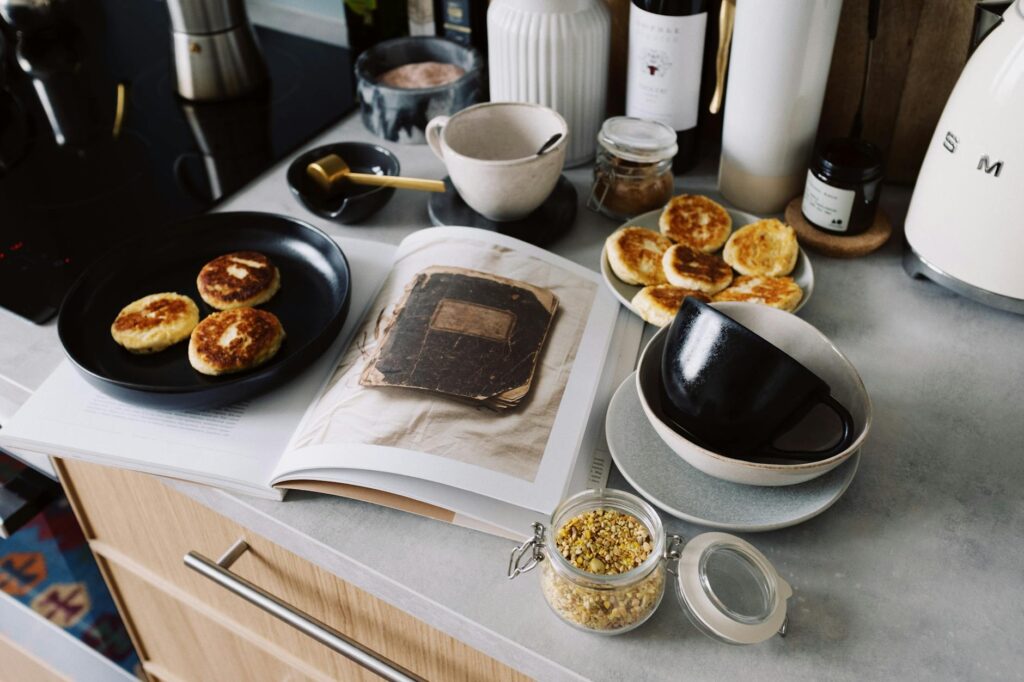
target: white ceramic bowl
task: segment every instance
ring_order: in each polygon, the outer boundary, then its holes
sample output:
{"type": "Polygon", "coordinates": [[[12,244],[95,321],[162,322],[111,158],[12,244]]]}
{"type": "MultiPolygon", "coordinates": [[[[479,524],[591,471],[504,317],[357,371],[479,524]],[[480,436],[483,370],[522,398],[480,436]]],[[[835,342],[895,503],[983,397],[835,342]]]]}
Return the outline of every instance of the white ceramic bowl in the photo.
{"type": "MultiPolygon", "coordinates": [[[[671,427],[661,412],[661,359],[667,328],[661,330],[650,341],[642,354],[636,375],[637,390],[644,412],[661,439],[677,454],[692,466],[716,478],[748,485],[781,486],[805,482],[831,470],[853,455],[862,445],[870,429],[872,409],[866,390],[855,368],[828,338],[807,322],[786,312],[758,304],[726,302],[712,305],[789,354],[829,384],[833,396],[849,410],[854,419],[856,436],[850,446],[835,456],[818,462],[794,464],[774,464],[743,461],[722,455],[691,442],[671,427]]],[[[777,441],[780,446],[792,449],[818,449],[828,445],[829,421],[831,417],[815,408],[802,423],[777,441]]]]}

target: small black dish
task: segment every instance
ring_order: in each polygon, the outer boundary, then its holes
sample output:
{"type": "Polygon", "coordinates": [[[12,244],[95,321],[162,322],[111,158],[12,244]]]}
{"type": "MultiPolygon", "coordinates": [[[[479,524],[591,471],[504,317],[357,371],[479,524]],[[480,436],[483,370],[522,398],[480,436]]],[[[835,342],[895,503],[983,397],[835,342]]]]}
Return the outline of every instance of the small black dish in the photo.
{"type": "Polygon", "coordinates": [[[852,416],[847,409],[832,397],[829,385],[791,356],[746,327],[709,305],[688,296],[668,329],[662,357],[661,373],[665,413],[682,433],[726,456],[748,459],[757,451],[763,458],[817,461],[829,458],[845,450],[856,437],[852,416]],[[772,443],[793,427],[817,404],[828,406],[842,423],[841,434],[833,445],[820,451],[792,451],[775,448],[772,443]]]}
{"type": "Polygon", "coordinates": [[[319,146],[301,154],[290,164],[287,174],[287,181],[294,196],[310,211],[321,217],[343,223],[356,223],[368,217],[384,206],[393,196],[395,187],[377,187],[347,183],[335,194],[329,196],[308,175],[306,170],[309,164],[333,153],[343,158],[353,172],[396,176],[400,175],[400,164],[396,156],[388,150],[378,145],[355,142],[340,142],[319,146]]]}
{"type": "Polygon", "coordinates": [[[575,188],[563,175],[559,179],[550,196],[534,211],[523,219],[505,222],[493,221],[481,215],[468,206],[455,189],[449,177],[445,177],[446,193],[431,193],[428,207],[429,216],[434,226],[468,226],[492,231],[540,246],[546,245],[561,237],[573,224],[577,211],[577,196],[575,188]]]}
{"type": "Polygon", "coordinates": [[[201,409],[232,403],[258,395],[295,377],[325,351],[339,334],[348,309],[351,278],[346,258],[336,242],[316,228],[293,218],[265,213],[241,212],[205,214],[175,225],[166,232],[125,243],[93,263],[73,285],[62,304],[57,326],[60,340],[72,364],[92,385],[116,398],[144,406],[168,409],[201,409]],[[247,372],[211,377],[193,370],[187,356],[187,340],[152,355],[135,355],[116,344],[110,334],[110,325],[124,305],[150,293],[175,292],[191,297],[199,307],[201,320],[214,311],[199,296],[195,280],[202,265],[220,255],[238,250],[256,250],[268,256],[281,272],[281,288],[271,300],[259,307],[277,315],[287,335],[278,353],[266,364],[247,372]]]}

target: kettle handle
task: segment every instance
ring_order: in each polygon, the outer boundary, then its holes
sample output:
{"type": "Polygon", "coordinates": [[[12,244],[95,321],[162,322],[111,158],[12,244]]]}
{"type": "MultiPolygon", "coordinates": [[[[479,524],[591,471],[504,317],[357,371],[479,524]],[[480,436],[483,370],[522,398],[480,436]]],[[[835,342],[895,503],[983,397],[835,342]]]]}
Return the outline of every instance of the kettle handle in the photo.
{"type": "Polygon", "coordinates": [[[722,0],[719,22],[719,42],[716,59],[716,87],[709,108],[710,114],[716,114],[720,111],[724,96],[724,91],[736,10],[735,0],[722,0]]]}

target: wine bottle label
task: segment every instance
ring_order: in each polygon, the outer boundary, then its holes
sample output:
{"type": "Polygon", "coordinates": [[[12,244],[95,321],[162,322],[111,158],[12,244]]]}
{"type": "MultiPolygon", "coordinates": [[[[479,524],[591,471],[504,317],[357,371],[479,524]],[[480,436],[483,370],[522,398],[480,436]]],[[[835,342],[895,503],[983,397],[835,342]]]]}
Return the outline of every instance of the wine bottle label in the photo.
{"type": "Polygon", "coordinates": [[[442,0],[444,37],[457,43],[467,46],[471,45],[470,9],[468,0],[442,0]]]}
{"type": "Polygon", "coordinates": [[[707,17],[707,12],[685,16],[669,16],[652,13],[631,4],[627,74],[626,112],[629,116],[660,121],[679,131],[691,129],[697,125],[701,73],[707,17]]]}
{"type": "Polygon", "coordinates": [[[816,178],[812,171],[808,171],[807,179],[802,204],[802,214],[813,224],[823,229],[836,232],[846,232],[849,228],[849,224],[856,193],[855,191],[838,188],[829,185],[816,178]]]}

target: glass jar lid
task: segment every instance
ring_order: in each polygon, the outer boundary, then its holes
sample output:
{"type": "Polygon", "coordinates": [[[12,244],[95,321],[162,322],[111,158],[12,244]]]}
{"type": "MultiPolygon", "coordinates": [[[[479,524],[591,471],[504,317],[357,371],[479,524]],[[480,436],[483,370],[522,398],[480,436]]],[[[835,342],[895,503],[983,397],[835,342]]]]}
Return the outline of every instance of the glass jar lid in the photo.
{"type": "Polygon", "coordinates": [[[752,644],[764,641],[776,634],[785,634],[786,616],[786,600],[793,594],[789,584],[781,578],[761,552],[741,538],[724,533],[705,533],[685,544],[680,554],[677,575],[677,592],[682,606],[695,626],[711,638],[733,644],[752,644]]]}
{"type": "Polygon", "coordinates": [[[625,116],[617,116],[605,120],[598,135],[598,141],[602,147],[621,159],[643,163],[651,163],[673,158],[677,152],[676,134],[669,126],[660,122],[625,116]]]}

